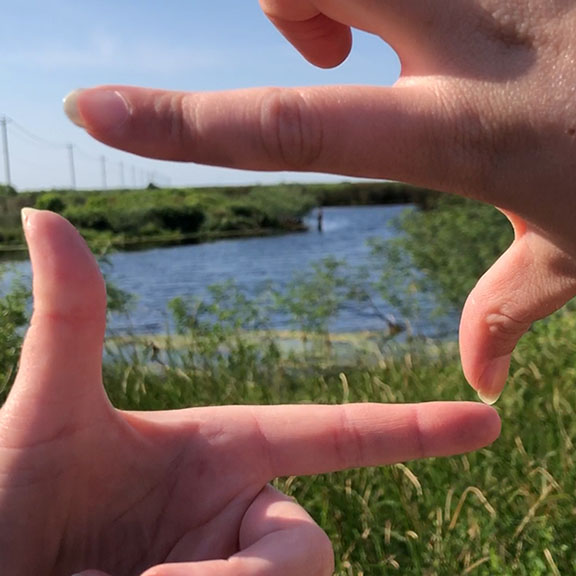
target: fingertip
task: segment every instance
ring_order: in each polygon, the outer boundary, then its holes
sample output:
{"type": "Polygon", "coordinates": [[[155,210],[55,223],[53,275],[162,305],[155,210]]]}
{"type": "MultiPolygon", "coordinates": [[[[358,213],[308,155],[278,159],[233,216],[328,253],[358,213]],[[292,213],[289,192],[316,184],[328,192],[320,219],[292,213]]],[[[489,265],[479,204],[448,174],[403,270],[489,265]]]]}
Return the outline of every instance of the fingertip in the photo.
{"type": "Polygon", "coordinates": [[[29,207],[25,207],[21,209],[21,214],[22,226],[25,233],[30,224],[32,218],[34,214],[37,210],[29,207]]]}
{"type": "Polygon", "coordinates": [[[511,359],[511,355],[506,355],[490,360],[486,365],[478,382],[471,383],[476,390],[481,401],[490,406],[496,403],[500,398],[505,387],[509,372],[511,359]]]}
{"type": "MultiPolygon", "coordinates": [[[[490,329],[490,323],[486,320],[486,316],[491,317],[478,302],[478,295],[476,289],[469,297],[464,307],[460,328],[459,340],[461,361],[464,375],[469,384],[477,393],[480,400],[484,403],[491,406],[498,401],[505,387],[509,371],[511,359],[511,351],[520,335],[514,336],[510,331],[508,340],[495,336],[495,331],[490,329]],[[500,349],[504,344],[507,351],[500,349]]],[[[484,302],[485,298],[480,298],[480,302],[484,302]]]]}
{"type": "Polygon", "coordinates": [[[485,439],[486,441],[485,445],[490,445],[499,438],[502,428],[502,422],[497,410],[490,405],[486,404],[482,405],[479,405],[479,414],[481,414],[483,418],[483,424],[486,435],[485,439]]]}
{"type": "Polygon", "coordinates": [[[317,67],[326,69],[337,67],[345,61],[349,55],[352,47],[352,33],[350,27],[327,17],[323,14],[317,14],[307,19],[293,20],[268,16],[271,21],[281,33],[300,53],[304,58],[317,67]]]}
{"type": "Polygon", "coordinates": [[[492,444],[499,437],[501,430],[501,421],[497,411],[492,407],[475,402],[449,403],[437,403],[432,409],[428,406],[422,406],[418,408],[419,413],[420,435],[424,442],[424,450],[420,457],[442,457],[465,453],[481,449],[492,444]]]}
{"type": "Polygon", "coordinates": [[[115,87],[102,86],[88,89],[74,90],[65,97],[63,103],[64,111],[71,122],[89,132],[108,134],[121,133],[124,127],[130,119],[132,114],[132,106],[123,92],[115,87]]]}
{"type": "Polygon", "coordinates": [[[487,447],[494,443],[499,437],[501,433],[501,419],[496,409],[491,406],[476,402],[471,404],[465,428],[461,429],[464,452],[473,451],[487,447]]]}
{"type": "Polygon", "coordinates": [[[22,211],[22,218],[32,266],[35,309],[55,313],[68,313],[92,316],[89,309],[99,310],[105,306],[105,285],[97,263],[81,235],[69,221],[54,212],[44,211],[27,208],[22,211]]]}
{"type": "Polygon", "coordinates": [[[82,116],[79,110],[78,105],[78,98],[83,90],[78,89],[74,90],[65,96],[63,100],[63,108],[66,115],[71,122],[77,126],[81,128],[85,128],[85,124],[82,116]]]}

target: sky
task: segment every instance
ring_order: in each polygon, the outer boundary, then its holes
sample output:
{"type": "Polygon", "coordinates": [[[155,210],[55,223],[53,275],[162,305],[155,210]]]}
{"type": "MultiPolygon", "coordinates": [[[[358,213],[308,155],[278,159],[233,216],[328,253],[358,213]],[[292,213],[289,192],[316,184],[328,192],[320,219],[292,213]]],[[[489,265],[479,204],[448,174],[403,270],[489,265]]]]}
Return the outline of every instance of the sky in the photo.
{"type": "MultiPolygon", "coordinates": [[[[364,33],[356,33],[353,52],[344,64],[333,70],[320,70],[307,63],[274,28],[262,14],[255,0],[0,0],[0,119],[6,118],[11,182],[19,191],[71,187],[74,173],[78,189],[145,186],[150,179],[163,186],[210,186],[312,181],[333,181],[339,177],[315,174],[261,173],[148,160],[109,148],[95,141],[68,121],[62,110],[62,98],[73,89],[104,84],[120,84],[192,91],[209,91],[261,86],[297,86],[347,84],[393,84],[399,73],[399,62],[392,50],[379,39],[364,33]]],[[[7,175],[2,155],[0,159],[0,183],[6,183],[7,175]]]]}

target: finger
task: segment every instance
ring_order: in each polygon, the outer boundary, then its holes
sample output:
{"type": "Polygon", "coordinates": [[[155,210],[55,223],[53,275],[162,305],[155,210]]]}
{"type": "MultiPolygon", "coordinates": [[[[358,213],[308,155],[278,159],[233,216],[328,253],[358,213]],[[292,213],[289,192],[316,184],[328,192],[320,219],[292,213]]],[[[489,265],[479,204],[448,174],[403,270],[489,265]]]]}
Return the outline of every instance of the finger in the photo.
{"type": "Polygon", "coordinates": [[[468,381],[478,392],[484,401],[491,404],[497,401],[505,385],[512,352],[520,338],[530,327],[533,322],[549,315],[576,295],[576,264],[556,247],[535,233],[516,227],[516,241],[480,280],[468,298],[463,311],[460,330],[460,348],[464,372],[468,381]]]}
{"type": "Polygon", "coordinates": [[[260,493],[246,513],[241,526],[239,543],[240,551],[227,559],[190,563],[167,564],[155,567],[145,572],[142,576],[294,576],[330,576],[333,572],[334,561],[331,544],[323,531],[319,528],[305,511],[292,500],[268,486],[260,493]]]}
{"type": "Polygon", "coordinates": [[[352,404],[340,406],[287,407],[254,408],[254,414],[258,422],[258,432],[265,441],[270,478],[282,476],[315,474],[368,466],[379,466],[421,458],[448,456],[478,449],[491,443],[499,436],[500,424],[497,414],[483,405],[472,403],[426,403],[407,405],[352,404]]]}
{"type": "Polygon", "coordinates": [[[261,0],[260,4],[269,19],[276,27],[308,61],[322,68],[328,68],[336,66],[346,59],[352,46],[352,36],[349,26],[338,22],[321,13],[314,5],[307,0],[302,0],[288,3],[276,2],[261,0]]]}
{"type": "Polygon", "coordinates": [[[26,209],[23,213],[24,228],[29,248],[33,274],[34,313],[24,342],[19,371],[12,391],[2,411],[2,418],[9,418],[12,439],[25,442],[29,436],[43,442],[56,435],[73,421],[88,424],[109,408],[101,383],[101,368],[102,350],[105,327],[105,286],[97,264],[83,240],[71,224],[56,214],[26,209]]]}
{"type": "Polygon", "coordinates": [[[252,480],[267,482],[277,477],[296,475],[312,475],[359,467],[378,466],[421,458],[447,456],[475,450],[492,443],[500,434],[500,420],[495,410],[479,403],[440,402],[419,404],[393,405],[363,403],[337,406],[323,405],[306,405],[199,408],[174,412],[147,413],[145,418],[172,428],[184,436],[189,433],[197,434],[200,429],[207,438],[227,438],[227,442],[217,444],[222,461],[232,461],[251,476],[252,480]]]}
{"type": "Polygon", "coordinates": [[[293,1],[279,0],[259,0],[263,11],[282,33],[308,60],[322,67],[326,55],[332,56],[337,64],[337,54],[346,56],[349,49],[349,28],[357,28],[383,37],[398,53],[403,63],[404,70],[408,68],[414,71],[417,64],[430,63],[437,49],[450,43],[450,35],[445,33],[447,29],[453,33],[456,27],[461,29],[468,26],[471,7],[466,3],[447,0],[441,3],[412,0],[397,1],[387,0],[376,2],[372,0],[297,0],[293,1]]]}
{"type": "Polygon", "coordinates": [[[111,146],[144,156],[167,160],[186,161],[254,170],[283,170],[334,173],[356,176],[393,179],[438,188],[454,188],[478,178],[479,164],[458,131],[464,121],[455,110],[449,113],[438,92],[425,86],[413,85],[400,88],[360,87],[347,86],[294,89],[254,89],[217,93],[194,93],[170,92],[129,87],[101,87],[74,93],[67,98],[65,106],[70,117],[87,129],[92,136],[111,146]]]}

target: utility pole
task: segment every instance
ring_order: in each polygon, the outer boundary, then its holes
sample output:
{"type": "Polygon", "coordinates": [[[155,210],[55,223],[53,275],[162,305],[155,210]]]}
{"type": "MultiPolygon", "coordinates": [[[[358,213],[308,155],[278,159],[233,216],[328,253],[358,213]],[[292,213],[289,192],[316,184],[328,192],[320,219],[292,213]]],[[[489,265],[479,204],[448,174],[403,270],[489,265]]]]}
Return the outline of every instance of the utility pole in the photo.
{"type": "Polygon", "coordinates": [[[6,185],[11,186],[11,181],[10,160],[9,155],[8,140],[7,125],[8,121],[6,117],[2,116],[0,119],[0,126],[2,134],[3,150],[4,162],[6,185]]]}
{"type": "Polygon", "coordinates": [[[126,189],[125,182],[124,163],[122,162],[119,163],[120,175],[120,179],[121,189],[126,189]]]}
{"type": "Polygon", "coordinates": [[[77,185],[76,182],[76,176],[74,156],[73,144],[69,144],[67,145],[69,160],[70,173],[72,190],[76,190],[77,185]]]}
{"type": "Polygon", "coordinates": [[[101,156],[101,164],[102,182],[102,186],[105,191],[107,188],[107,183],[106,162],[106,158],[105,156],[101,156]]]}

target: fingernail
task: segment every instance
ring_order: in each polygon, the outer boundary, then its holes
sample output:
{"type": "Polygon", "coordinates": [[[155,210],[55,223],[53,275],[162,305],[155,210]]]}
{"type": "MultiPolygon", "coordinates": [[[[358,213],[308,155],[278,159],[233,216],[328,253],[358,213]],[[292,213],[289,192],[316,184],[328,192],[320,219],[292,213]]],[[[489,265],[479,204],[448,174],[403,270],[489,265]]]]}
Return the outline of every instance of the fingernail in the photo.
{"type": "Polygon", "coordinates": [[[508,375],[511,358],[509,354],[495,359],[487,366],[479,382],[477,392],[481,401],[488,405],[494,405],[499,399],[505,386],[508,375]]]}
{"type": "Polygon", "coordinates": [[[26,207],[21,209],[21,215],[22,225],[24,229],[25,230],[29,228],[30,228],[30,219],[31,215],[35,212],[37,212],[38,211],[32,208],[26,207]]]}
{"type": "Polygon", "coordinates": [[[108,132],[119,129],[127,122],[131,115],[131,110],[129,104],[119,91],[107,89],[90,89],[88,90],[75,90],[66,96],[63,103],[65,113],[74,124],[84,129],[89,128],[97,131],[108,132]]]}
{"type": "Polygon", "coordinates": [[[501,397],[501,393],[490,394],[491,393],[486,393],[479,391],[478,394],[479,399],[485,404],[489,406],[491,406],[495,404],[500,398],[501,397]]]}
{"type": "Polygon", "coordinates": [[[68,118],[76,125],[82,128],[85,127],[81,116],[78,109],[77,101],[78,97],[82,90],[78,89],[70,93],[65,97],[63,101],[63,105],[64,111],[68,118]]]}

